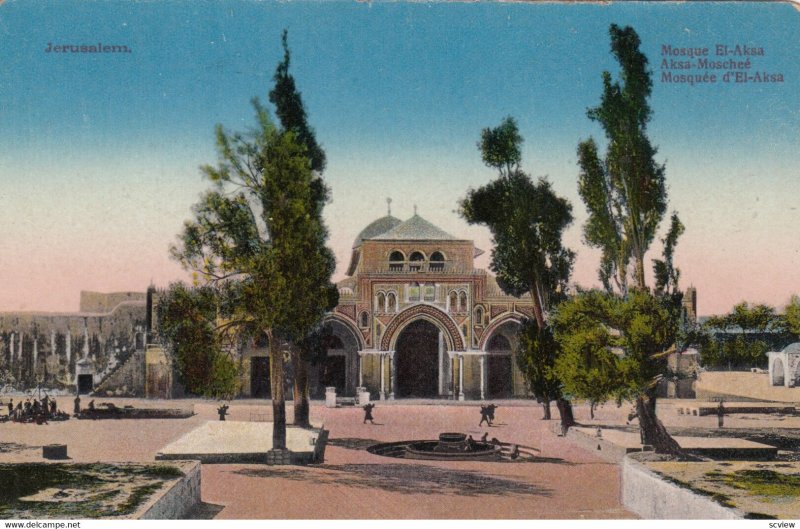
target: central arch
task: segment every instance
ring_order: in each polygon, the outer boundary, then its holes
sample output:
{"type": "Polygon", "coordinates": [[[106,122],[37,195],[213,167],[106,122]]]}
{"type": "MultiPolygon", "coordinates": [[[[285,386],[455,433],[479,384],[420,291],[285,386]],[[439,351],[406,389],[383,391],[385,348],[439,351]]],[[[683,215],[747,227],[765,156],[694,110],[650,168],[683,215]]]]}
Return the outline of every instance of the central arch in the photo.
{"type": "Polygon", "coordinates": [[[437,327],[443,334],[449,350],[454,351],[461,351],[465,350],[464,340],[454,321],[445,313],[437,308],[430,305],[417,305],[403,311],[392,319],[388,325],[381,340],[380,349],[386,351],[395,349],[397,339],[405,327],[416,320],[425,320],[437,327]]]}
{"type": "Polygon", "coordinates": [[[411,397],[429,398],[438,396],[439,374],[439,354],[438,345],[439,329],[432,323],[423,319],[419,319],[404,327],[397,337],[395,356],[397,373],[396,377],[397,383],[395,394],[398,398],[411,397]]]}

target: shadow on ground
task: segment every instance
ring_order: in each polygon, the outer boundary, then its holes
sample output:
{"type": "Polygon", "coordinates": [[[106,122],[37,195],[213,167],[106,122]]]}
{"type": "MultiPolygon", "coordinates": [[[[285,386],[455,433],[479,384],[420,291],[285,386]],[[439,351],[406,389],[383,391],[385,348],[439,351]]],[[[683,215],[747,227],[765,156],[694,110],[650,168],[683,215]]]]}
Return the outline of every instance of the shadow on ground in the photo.
{"type": "Polygon", "coordinates": [[[188,514],[184,519],[197,520],[209,520],[213,519],[225,508],[224,506],[210,503],[200,502],[188,514]]]}
{"type": "Polygon", "coordinates": [[[32,446],[23,444],[13,443],[0,443],[0,453],[18,453],[23,451],[36,449],[42,447],[32,446]]]}
{"type": "Polygon", "coordinates": [[[490,476],[474,471],[466,471],[414,464],[345,464],[343,465],[322,465],[313,468],[327,471],[323,473],[303,470],[296,468],[262,468],[237,470],[236,474],[257,478],[273,478],[312,482],[319,484],[383,490],[387,492],[407,494],[431,494],[473,496],[551,496],[551,490],[531,484],[510,479],[490,476]]]}
{"type": "Polygon", "coordinates": [[[380,443],[381,441],[371,439],[355,438],[335,438],[327,440],[327,446],[333,446],[353,450],[367,450],[369,447],[380,443]]]}

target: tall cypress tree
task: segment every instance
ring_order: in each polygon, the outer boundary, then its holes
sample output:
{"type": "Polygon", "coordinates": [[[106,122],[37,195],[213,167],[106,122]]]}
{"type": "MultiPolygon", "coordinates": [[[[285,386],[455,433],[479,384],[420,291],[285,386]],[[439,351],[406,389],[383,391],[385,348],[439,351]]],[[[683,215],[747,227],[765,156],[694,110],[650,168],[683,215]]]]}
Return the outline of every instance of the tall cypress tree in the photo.
{"type": "MultiPolygon", "coordinates": [[[[270,102],[274,105],[276,114],[283,130],[292,134],[298,144],[304,146],[313,174],[310,190],[309,208],[319,228],[313,251],[318,252],[326,263],[319,271],[322,275],[317,279],[329,282],[329,288],[335,291],[334,285],[330,284],[330,279],[335,269],[335,258],[326,245],[328,234],[322,218],[322,211],[329,198],[329,190],[322,177],[326,162],[325,153],[317,141],[313,128],[308,123],[307,113],[293,77],[289,71],[291,55],[288,43],[288,30],[282,32],[283,59],[277,65],[274,76],[274,86],[269,95],[270,102]]],[[[320,355],[302,344],[315,343],[311,336],[306,336],[295,343],[291,353],[294,370],[294,424],[302,426],[309,426],[309,363],[313,360],[319,360],[320,355]]],[[[338,301],[338,297],[332,297],[325,306],[325,310],[332,310],[338,301]]],[[[316,323],[314,333],[320,333],[320,321],[316,323]]]]}

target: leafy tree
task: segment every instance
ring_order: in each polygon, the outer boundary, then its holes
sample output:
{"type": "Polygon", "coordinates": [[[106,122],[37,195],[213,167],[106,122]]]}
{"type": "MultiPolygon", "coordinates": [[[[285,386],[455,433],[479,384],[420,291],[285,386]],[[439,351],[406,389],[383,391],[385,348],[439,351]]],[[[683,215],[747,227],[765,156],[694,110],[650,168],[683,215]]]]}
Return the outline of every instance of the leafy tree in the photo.
{"type": "Polygon", "coordinates": [[[187,392],[212,398],[232,398],[239,390],[235,361],[232,357],[230,348],[226,351],[223,345],[223,337],[216,331],[218,323],[218,297],[211,286],[205,286],[192,288],[180,282],[171,284],[159,299],[157,307],[158,326],[159,332],[174,361],[174,369],[179,380],[187,392]]]}
{"type": "Polygon", "coordinates": [[[753,305],[743,302],[736,305],[729,314],[709,317],[703,325],[706,335],[706,339],[701,349],[701,358],[705,366],[724,367],[731,369],[735,367],[766,367],[767,363],[766,353],[770,350],[783,347],[792,340],[791,332],[788,328],[788,318],[777,313],[774,308],[763,304],[753,305]]]}
{"type": "Polygon", "coordinates": [[[564,382],[566,390],[580,397],[596,400],[611,396],[620,403],[624,400],[635,402],[644,444],[652,444],[659,453],[680,453],[680,447],[669,435],[655,414],[655,387],[658,379],[667,369],[667,355],[673,351],[677,322],[659,300],[647,291],[633,290],[623,297],[596,290],[581,293],[558,306],[553,325],[564,353],[556,360],[556,372],[564,382]]]}
{"type": "Polygon", "coordinates": [[[613,23],[610,27],[611,49],[621,67],[621,81],[613,81],[610,72],[603,72],[603,93],[600,106],[588,110],[588,118],[601,123],[608,142],[606,157],[601,160],[595,141],[591,138],[578,144],[578,159],[581,170],[579,178],[579,191],[590,216],[584,227],[585,240],[590,246],[602,249],[600,278],[607,290],[611,291],[613,287],[624,294],[628,288],[628,266],[633,259],[634,286],[645,289],[644,256],[653,240],[667,205],[664,166],[653,161],[657,150],[650,143],[646,129],[652,114],[648,101],[653,86],[646,56],[639,51],[640,39],[632,27],[621,28],[613,23]]]}
{"type": "Polygon", "coordinates": [[[219,333],[239,328],[244,333],[264,333],[269,341],[270,371],[274,421],[273,444],[274,449],[286,448],[286,424],[284,386],[284,355],[290,344],[298,342],[308,335],[337,300],[336,288],[330,283],[330,252],[318,243],[324,239],[325,228],[313,212],[316,205],[312,199],[312,182],[314,178],[305,146],[297,142],[293,132],[278,129],[273,125],[265,108],[253,100],[258,127],[247,134],[229,133],[217,126],[217,145],[219,160],[216,166],[205,165],[202,170],[213,186],[194,208],[194,219],[186,222],[179,244],[172,250],[174,256],[203,282],[212,286],[219,295],[219,333]]]}
{"type": "Polygon", "coordinates": [[[652,115],[648,100],[653,88],[647,57],[639,50],[640,40],[634,29],[613,24],[609,28],[612,53],[620,64],[620,80],[613,80],[609,72],[603,72],[603,92],[599,106],[588,110],[588,117],[603,127],[607,142],[606,156],[602,159],[593,138],[581,142],[578,148],[579,192],[590,215],[583,229],[586,243],[602,250],[599,276],[607,293],[589,292],[580,294],[559,309],[559,339],[567,354],[558,371],[567,386],[581,396],[587,394],[589,375],[600,365],[602,378],[610,382],[617,400],[635,400],[644,442],[652,445],[660,452],[680,452],[679,448],[656,416],[656,381],[667,369],[665,354],[676,350],[679,332],[681,294],[678,289],[679,274],[673,263],[674,249],[684,228],[675,213],[664,242],[664,260],[654,260],[656,279],[655,295],[649,292],[645,278],[644,259],[666,211],[667,201],[664,166],[655,162],[656,149],[651,145],[646,129],[652,115]],[[628,278],[631,265],[633,280],[631,289],[628,278]],[[564,367],[571,361],[575,372],[564,367]],[[608,355],[614,352],[619,353],[615,360],[608,355]]]}
{"type": "Polygon", "coordinates": [[[554,398],[560,401],[559,409],[563,409],[562,422],[568,427],[572,422],[571,408],[555,388],[557,384],[546,375],[547,367],[536,363],[549,361],[556,353],[554,341],[547,339],[546,315],[551,305],[564,295],[574,260],[574,253],[562,245],[563,230],[573,221],[571,206],[567,200],[556,195],[548,181],[543,178],[534,183],[529,176],[520,170],[522,137],[513,118],[507,116],[497,128],[487,128],[482,131],[479,147],[485,164],[498,170],[498,178],[477,189],[470,189],[460,205],[460,214],[471,224],[483,224],[491,230],[494,241],[490,268],[497,274],[498,284],[505,293],[516,296],[530,295],[533,303],[534,317],[538,333],[529,328],[523,335],[520,364],[532,377],[529,381],[532,390],[545,405],[545,414],[549,417],[549,401],[554,398]]]}
{"type": "MultiPolygon", "coordinates": [[[[282,61],[278,63],[274,76],[274,87],[269,94],[269,99],[275,107],[276,114],[284,130],[293,133],[296,141],[305,147],[313,174],[310,186],[310,213],[321,228],[317,233],[316,247],[325,261],[328,277],[332,276],[335,269],[335,257],[326,246],[328,235],[322,219],[322,211],[329,198],[329,190],[321,176],[326,164],[326,157],[324,151],[317,141],[313,128],[309,125],[301,94],[297,89],[293,76],[289,73],[290,59],[290,51],[288,45],[288,32],[284,30],[282,37],[284,56],[282,61]]],[[[303,343],[291,348],[291,356],[294,373],[293,397],[294,401],[294,421],[296,425],[309,426],[309,383],[308,366],[313,361],[319,361],[321,356],[308,348],[309,344],[320,342],[312,336],[302,338],[303,343]]],[[[335,302],[329,308],[330,310],[335,306],[335,302]]],[[[323,349],[321,358],[325,358],[323,349]]]]}
{"type": "Polygon", "coordinates": [[[800,338],[800,296],[796,295],[793,295],[790,300],[789,304],[785,308],[784,317],[787,331],[793,335],[795,339],[800,338]]]}
{"type": "Polygon", "coordinates": [[[534,320],[527,320],[522,324],[522,328],[519,333],[520,340],[515,355],[518,366],[539,403],[543,404],[544,412],[543,419],[547,420],[551,419],[550,402],[559,400],[563,395],[563,384],[555,370],[555,363],[560,351],[559,343],[555,341],[550,325],[541,329],[534,320]]]}

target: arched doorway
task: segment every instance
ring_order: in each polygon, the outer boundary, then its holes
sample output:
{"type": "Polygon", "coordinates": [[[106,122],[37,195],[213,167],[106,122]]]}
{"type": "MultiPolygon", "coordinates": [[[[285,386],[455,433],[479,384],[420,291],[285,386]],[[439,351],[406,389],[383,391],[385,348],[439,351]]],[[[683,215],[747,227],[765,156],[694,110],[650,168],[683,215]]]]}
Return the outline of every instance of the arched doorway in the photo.
{"type": "Polygon", "coordinates": [[[497,333],[489,341],[487,347],[488,356],[487,357],[487,398],[507,398],[513,395],[512,372],[512,350],[511,345],[507,337],[503,334],[497,333]]]}
{"type": "Polygon", "coordinates": [[[399,398],[408,397],[416,397],[429,398],[438,396],[439,372],[438,362],[439,358],[439,329],[433,324],[425,320],[417,320],[406,326],[401,332],[397,339],[395,347],[397,378],[397,387],[394,395],[399,398]]]}
{"type": "Polygon", "coordinates": [[[773,362],[772,371],[772,386],[781,386],[785,385],[785,376],[783,363],[780,358],[776,358],[773,362]]]}
{"type": "Polygon", "coordinates": [[[335,387],[338,395],[344,395],[347,389],[347,356],[345,347],[340,337],[334,335],[329,337],[326,344],[327,348],[327,354],[324,362],[320,370],[320,385],[324,387],[335,387]]]}
{"type": "Polygon", "coordinates": [[[328,317],[325,322],[327,329],[324,344],[326,351],[324,360],[315,364],[312,376],[312,394],[316,399],[325,396],[325,387],[335,387],[337,395],[349,397],[355,396],[356,388],[359,382],[359,360],[358,351],[364,348],[359,338],[359,333],[352,324],[343,321],[336,317],[328,317]]]}

